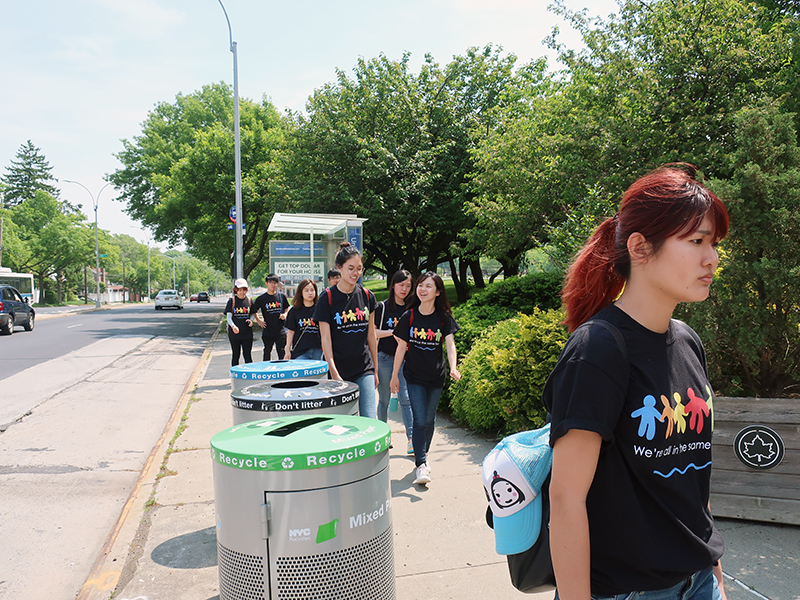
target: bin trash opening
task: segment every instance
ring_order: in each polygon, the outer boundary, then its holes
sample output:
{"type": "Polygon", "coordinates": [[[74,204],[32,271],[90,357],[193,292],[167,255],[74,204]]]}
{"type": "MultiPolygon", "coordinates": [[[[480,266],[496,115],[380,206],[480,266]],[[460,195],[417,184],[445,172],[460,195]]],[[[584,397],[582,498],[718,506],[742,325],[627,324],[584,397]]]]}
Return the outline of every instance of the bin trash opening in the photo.
{"type": "Polygon", "coordinates": [[[336,417],[319,416],[293,422],[265,433],[264,435],[267,436],[286,437],[298,431],[322,422],[328,421],[336,417]]]}

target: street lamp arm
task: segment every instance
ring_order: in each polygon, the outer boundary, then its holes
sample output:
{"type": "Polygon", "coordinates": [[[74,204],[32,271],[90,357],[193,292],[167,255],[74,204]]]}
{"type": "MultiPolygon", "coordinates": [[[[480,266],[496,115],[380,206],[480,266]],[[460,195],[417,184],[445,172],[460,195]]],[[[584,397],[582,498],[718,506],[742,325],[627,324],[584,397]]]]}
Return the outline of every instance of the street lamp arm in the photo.
{"type": "Polygon", "coordinates": [[[101,187],[96,196],[92,194],[88,188],[80,182],[73,180],[63,179],[64,182],[78,185],[85,189],[92,199],[95,218],[95,256],[96,260],[95,267],[96,295],[96,308],[100,308],[100,277],[99,254],[98,219],[98,204],[100,195],[105,188],[112,184],[110,181],[101,187]]]}
{"type": "Polygon", "coordinates": [[[218,0],[219,3],[224,13],[227,23],[229,31],[230,49],[231,52],[234,52],[234,47],[235,42],[233,41],[231,24],[226,10],[222,1],[223,0],[218,0]]]}

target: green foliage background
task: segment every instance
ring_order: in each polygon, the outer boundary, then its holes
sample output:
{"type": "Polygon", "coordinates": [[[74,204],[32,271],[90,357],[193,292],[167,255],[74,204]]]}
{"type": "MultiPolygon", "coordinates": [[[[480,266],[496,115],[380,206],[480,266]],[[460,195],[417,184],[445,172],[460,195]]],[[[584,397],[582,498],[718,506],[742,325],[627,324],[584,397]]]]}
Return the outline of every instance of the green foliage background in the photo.
{"type": "Polygon", "coordinates": [[[565,314],[559,309],[542,311],[535,307],[531,315],[522,314],[502,321],[491,327],[474,345],[461,364],[462,379],[450,385],[450,406],[453,416],[474,429],[483,431],[494,430],[502,434],[541,427],[545,424],[546,411],[540,401],[544,385],[568,337],[566,329],[561,323],[565,314]]]}

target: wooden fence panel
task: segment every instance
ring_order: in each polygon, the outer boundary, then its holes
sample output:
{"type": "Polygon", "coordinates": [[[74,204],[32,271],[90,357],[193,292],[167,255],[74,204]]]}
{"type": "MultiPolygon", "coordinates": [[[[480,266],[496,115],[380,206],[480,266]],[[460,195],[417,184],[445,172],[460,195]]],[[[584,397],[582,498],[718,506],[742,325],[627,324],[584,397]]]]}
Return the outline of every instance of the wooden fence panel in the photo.
{"type": "Polygon", "coordinates": [[[715,516],[800,525],[800,400],[791,399],[735,398],[716,398],[714,405],[713,467],[711,477],[711,508],[715,516]],[[735,456],[734,441],[738,432],[748,425],[764,425],[776,432],[784,442],[785,447],[783,461],[770,470],[755,469],[744,464],[735,456]]]}

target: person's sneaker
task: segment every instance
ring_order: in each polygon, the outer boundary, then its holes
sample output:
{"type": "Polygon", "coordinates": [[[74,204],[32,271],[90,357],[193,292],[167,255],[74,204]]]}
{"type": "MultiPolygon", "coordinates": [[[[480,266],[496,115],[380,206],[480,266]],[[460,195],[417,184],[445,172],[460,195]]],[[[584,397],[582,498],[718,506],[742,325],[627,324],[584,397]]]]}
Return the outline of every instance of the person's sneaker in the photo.
{"type": "Polygon", "coordinates": [[[413,483],[421,485],[425,485],[431,482],[430,470],[426,462],[416,468],[416,478],[413,483]]]}
{"type": "Polygon", "coordinates": [[[410,439],[408,439],[407,446],[407,454],[410,454],[408,455],[414,454],[414,450],[412,440],[410,439]]]}

